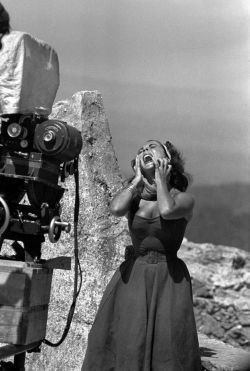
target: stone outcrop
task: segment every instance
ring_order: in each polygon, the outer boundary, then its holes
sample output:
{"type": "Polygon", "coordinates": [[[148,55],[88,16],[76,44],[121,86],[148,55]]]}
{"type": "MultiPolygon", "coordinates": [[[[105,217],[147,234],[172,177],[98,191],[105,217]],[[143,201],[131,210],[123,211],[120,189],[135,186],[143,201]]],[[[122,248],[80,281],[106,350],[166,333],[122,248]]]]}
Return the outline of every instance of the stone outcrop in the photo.
{"type": "Polygon", "coordinates": [[[214,339],[209,338],[203,334],[199,334],[199,339],[201,358],[202,362],[203,370],[210,371],[250,371],[250,353],[238,348],[236,348],[221,341],[214,339]]]}
{"type": "MultiPolygon", "coordinates": [[[[42,345],[42,351],[39,355],[32,353],[27,355],[27,371],[39,370],[54,371],[69,371],[80,370],[86,346],[87,335],[94,316],[104,288],[120,261],[124,245],[129,244],[129,238],[125,220],[114,218],[109,211],[109,202],[111,198],[122,186],[122,180],[112,144],[109,128],[104,109],[101,95],[96,92],[80,92],[75,94],[71,100],[60,102],[54,105],[51,117],[60,119],[77,128],[82,132],[83,146],[79,161],[80,195],[80,210],[78,228],[79,255],[83,275],[81,292],[79,297],[70,331],[65,341],[57,349],[42,345]]],[[[55,270],[54,273],[47,331],[47,338],[54,342],[59,340],[66,322],[66,318],[71,304],[73,289],[73,268],[71,272],[55,270]]],[[[74,241],[73,231],[69,234],[63,234],[58,243],[52,245],[48,241],[44,244],[42,258],[53,258],[61,255],[73,257],[74,241]]],[[[68,178],[65,185],[68,190],[64,193],[62,219],[73,223],[75,186],[73,178],[68,178]]]]}
{"type": "MultiPolygon", "coordinates": [[[[71,99],[55,104],[51,117],[61,119],[78,128],[82,132],[83,146],[79,161],[80,184],[80,196],[81,202],[78,229],[79,255],[83,273],[82,289],[78,299],[75,313],[68,336],[59,348],[53,348],[43,345],[41,353],[27,353],[26,370],[67,371],[80,371],[86,347],[87,335],[94,318],[103,290],[114,271],[122,260],[125,247],[131,243],[125,218],[117,219],[109,213],[109,201],[122,186],[123,182],[113,148],[108,124],[104,110],[101,95],[97,92],[78,92],[71,99]]],[[[241,345],[247,348],[250,336],[249,331],[249,289],[249,255],[243,251],[209,244],[194,244],[184,240],[179,256],[186,262],[192,277],[194,289],[194,302],[197,324],[200,331],[212,337],[216,337],[237,346],[241,345]]],[[[73,293],[73,271],[65,271],[55,270],[54,273],[47,331],[47,338],[55,342],[59,340],[64,328],[73,293]]],[[[69,235],[63,234],[59,242],[53,245],[46,241],[43,248],[43,258],[51,258],[59,256],[73,256],[74,236],[72,231],[69,235]]],[[[200,342],[203,353],[203,365],[205,370],[236,371],[237,368],[228,368],[223,362],[218,365],[218,358],[207,338],[201,335],[200,342]]],[[[64,196],[62,219],[73,224],[74,196],[75,187],[73,179],[68,178],[66,182],[67,191],[64,196]]]]}
{"type": "Polygon", "coordinates": [[[192,279],[194,298],[194,306],[198,331],[202,332],[210,337],[216,338],[235,346],[240,346],[247,350],[250,350],[250,254],[242,250],[236,248],[221,246],[215,246],[211,244],[195,244],[184,240],[179,255],[186,263],[189,269],[192,279]]]}

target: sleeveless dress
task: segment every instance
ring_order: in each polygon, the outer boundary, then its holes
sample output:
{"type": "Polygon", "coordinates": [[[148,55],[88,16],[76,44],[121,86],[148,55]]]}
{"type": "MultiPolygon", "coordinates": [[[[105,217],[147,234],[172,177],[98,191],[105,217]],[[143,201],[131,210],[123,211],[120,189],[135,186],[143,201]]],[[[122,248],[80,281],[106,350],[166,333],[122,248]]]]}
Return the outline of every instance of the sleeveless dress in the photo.
{"type": "Polygon", "coordinates": [[[89,333],[87,350],[81,371],[201,371],[201,366],[198,341],[193,309],[191,281],[188,270],[184,262],[177,257],[177,253],[183,238],[187,222],[184,218],[176,220],[165,220],[160,217],[148,219],[132,214],[129,219],[129,226],[133,245],[127,249],[126,259],[115,273],[105,291],[98,310],[93,326],[89,333]]]}

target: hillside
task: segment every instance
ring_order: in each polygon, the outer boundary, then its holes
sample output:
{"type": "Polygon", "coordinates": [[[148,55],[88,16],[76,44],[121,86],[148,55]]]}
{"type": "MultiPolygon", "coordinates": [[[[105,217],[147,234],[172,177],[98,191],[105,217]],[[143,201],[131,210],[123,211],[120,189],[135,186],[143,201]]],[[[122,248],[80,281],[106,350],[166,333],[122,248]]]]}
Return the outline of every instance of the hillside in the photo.
{"type": "Polygon", "coordinates": [[[186,236],[190,241],[197,242],[211,242],[211,243],[237,247],[250,252],[250,196],[249,198],[250,185],[246,184],[235,184],[207,186],[192,186],[189,191],[195,196],[196,202],[194,217],[187,230],[186,236]]]}

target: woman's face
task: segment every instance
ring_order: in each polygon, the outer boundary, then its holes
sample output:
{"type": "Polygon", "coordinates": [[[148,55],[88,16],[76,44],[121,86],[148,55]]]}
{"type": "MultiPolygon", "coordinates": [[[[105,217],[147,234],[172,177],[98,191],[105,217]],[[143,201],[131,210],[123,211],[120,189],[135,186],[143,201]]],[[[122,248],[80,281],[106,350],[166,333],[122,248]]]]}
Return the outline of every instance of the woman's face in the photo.
{"type": "Polygon", "coordinates": [[[155,166],[153,161],[153,157],[156,160],[161,158],[165,158],[167,156],[166,155],[165,151],[160,143],[156,141],[152,140],[148,141],[139,149],[138,154],[142,170],[146,170],[153,169],[155,166]]]}

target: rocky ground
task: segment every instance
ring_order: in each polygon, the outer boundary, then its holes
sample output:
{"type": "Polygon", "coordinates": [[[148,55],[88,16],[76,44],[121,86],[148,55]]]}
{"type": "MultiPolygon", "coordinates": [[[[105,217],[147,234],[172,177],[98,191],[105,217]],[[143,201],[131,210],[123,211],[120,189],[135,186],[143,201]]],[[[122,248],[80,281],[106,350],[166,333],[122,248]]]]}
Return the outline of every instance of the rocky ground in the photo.
{"type": "Polygon", "coordinates": [[[222,340],[232,345],[241,347],[250,351],[250,254],[242,250],[236,248],[221,246],[217,246],[210,244],[196,244],[188,241],[184,241],[179,253],[179,257],[183,258],[187,265],[192,277],[194,300],[194,306],[198,331],[214,338],[222,340]]]}

